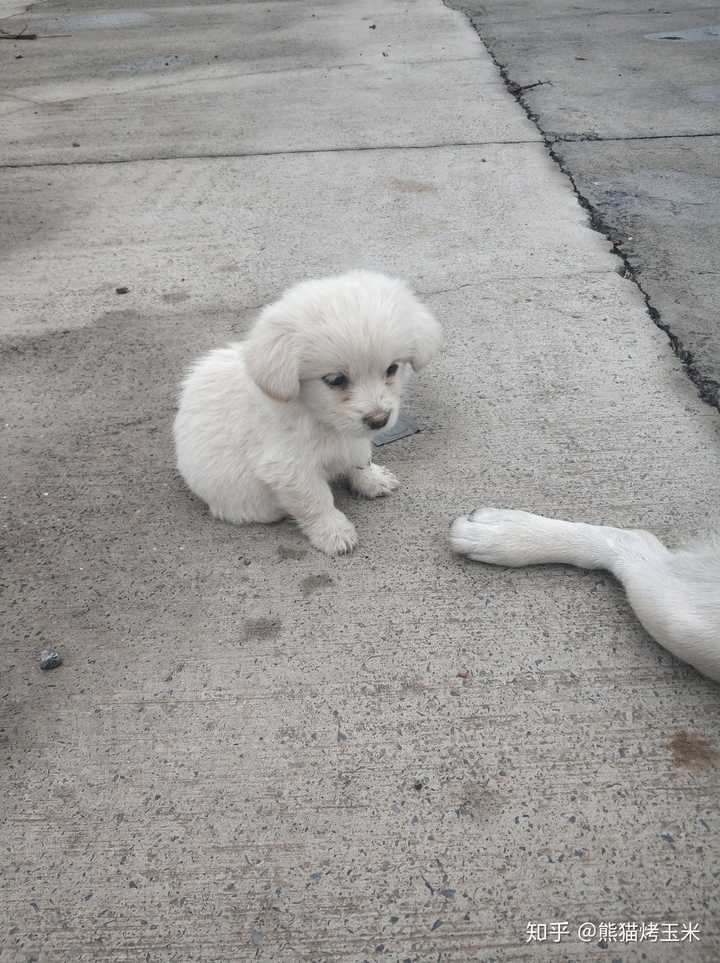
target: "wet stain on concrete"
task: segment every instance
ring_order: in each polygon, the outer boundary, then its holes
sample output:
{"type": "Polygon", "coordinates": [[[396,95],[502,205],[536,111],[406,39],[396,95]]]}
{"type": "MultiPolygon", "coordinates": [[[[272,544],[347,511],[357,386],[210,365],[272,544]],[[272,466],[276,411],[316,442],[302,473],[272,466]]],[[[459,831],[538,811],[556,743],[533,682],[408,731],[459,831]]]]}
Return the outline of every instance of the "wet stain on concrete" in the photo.
{"type": "Polygon", "coordinates": [[[307,556],[307,549],[284,544],[280,544],[277,548],[277,553],[281,560],[301,560],[307,556]]]}
{"type": "Polygon", "coordinates": [[[88,98],[80,98],[74,99],[70,98],[62,100],[46,102],[43,106],[46,111],[50,113],[61,113],[71,111],[76,109],[88,98]]]}
{"type": "Polygon", "coordinates": [[[705,25],[700,27],[695,27],[684,30],[668,32],[652,33],[644,35],[645,39],[663,41],[705,42],[720,39],[720,25],[705,25]]]}
{"type": "Polygon", "coordinates": [[[316,592],[333,584],[333,579],[325,573],[314,575],[310,575],[303,579],[300,586],[302,594],[307,598],[316,592]]]}
{"type": "Polygon", "coordinates": [[[428,193],[436,191],[436,187],[430,183],[408,179],[390,178],[389,182],[392,188],[403,193],[428,193]]]}
{"type": "Polygon", "coordinates": [[[673,754],[673,766],[699,771],[717,765],[720,760],[720,754],[713,746],[710,740],[706,737],[690,733],[684,730],[679,730],[669,741],[667,745],[673,754]]]}
{"type": "Polygon", "coordinates": [[[130,309],[120,309],[116,310],[111,310],[104,312],[99,323],[104,325],[106,324],[110,325],[118,323],[127,323],[132,321],[141,319],[141,315],[137,311],[130,309]]]}
{"type": "Polygon", "coordinates": [[[709,103],[720,102],[720,84],[702,85],[688,88],[686,92],[690,100],[699,103],[709,103]]]}
{"type": "Polygon", "coordinates": [[[78,14],[56,17],[38,22],[38,28],[40,32],[50,31],[55,33],[59,31],[76,32],[82,30],[93,30],[123,28],[145,25],[154,19],[150,14],[139,11],[127,10],[119,10],[107,13],[78,14]]]}
{"type": "Polygon", "coordinates": [[[278,620],[263,618],[256,619],[247,619],[243,622],[242,641],[264,641],[277,639],[282,629],[282,623],[278,620]]]}
{"type": "Polygon", "coordinates": [[[503,799],[497,791],[479,783],[467,782],[456,790],[453,794],[457,801],[453,807],[455,814],[459,817],[469,817],[473,819],[486,820],[499,814],[503,808],[503,799]]]}

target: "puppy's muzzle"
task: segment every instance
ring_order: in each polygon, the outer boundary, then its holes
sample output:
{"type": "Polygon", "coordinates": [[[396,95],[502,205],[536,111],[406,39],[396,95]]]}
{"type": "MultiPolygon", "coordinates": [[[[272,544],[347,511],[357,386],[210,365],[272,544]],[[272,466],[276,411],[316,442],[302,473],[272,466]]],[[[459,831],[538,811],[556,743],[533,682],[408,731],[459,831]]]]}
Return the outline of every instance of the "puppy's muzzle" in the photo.
{"type": "Polygon", "coordinates": [[[390,412],[381,411],[379,410],[364,416],[363,421],[370,429],[375,430],[383,428],[387,423],[390,416],[390,412]]]}

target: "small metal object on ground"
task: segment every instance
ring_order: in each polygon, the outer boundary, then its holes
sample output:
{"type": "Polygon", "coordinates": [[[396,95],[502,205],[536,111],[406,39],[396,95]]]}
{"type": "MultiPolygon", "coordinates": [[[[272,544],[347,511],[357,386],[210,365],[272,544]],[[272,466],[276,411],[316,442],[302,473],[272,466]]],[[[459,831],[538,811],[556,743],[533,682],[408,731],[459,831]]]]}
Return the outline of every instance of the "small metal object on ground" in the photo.
{"type": "Polygon", "coordinates": [[[54,669],[62,664],[62,657],[56,650],[50,649],[46,649],[41,652],[40,657],[40,665],[41,669],[46,670],[54,669]]]}
{"type": "Polygon", "coordinates": [[[372,439],[374,446],[379,447],[395,441],[418,433],[420,430],[413,417],[401,415],[398,420],[392,428],[380,431],[372,439]]]}

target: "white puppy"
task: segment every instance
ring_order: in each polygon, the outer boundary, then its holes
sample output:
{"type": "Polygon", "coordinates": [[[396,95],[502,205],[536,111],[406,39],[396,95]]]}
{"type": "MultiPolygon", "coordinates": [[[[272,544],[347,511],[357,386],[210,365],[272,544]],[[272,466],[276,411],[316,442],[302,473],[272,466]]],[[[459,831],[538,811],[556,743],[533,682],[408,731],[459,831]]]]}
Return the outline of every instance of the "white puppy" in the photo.
{"type": "Polygon", "coordinates": [[[183,385],[174,429],[178,469],[191,490],[205,501],[214,516],[233,523],[272,522],[292,515],[315,547],[329,554],[349,552],[357,544],[357,534],[351,521],[335,507],[329,481],[344,476],[354,491],[370,499],[387,494],[399,486],[395,476],[371,462],[371,435],[397,420],[402,389],[412,369],[421,369],[441,347],[440,325],[403,282],[374,272],[356,271],[348,274],[300,283],[263,310],[245,341],[212,352],[195,363],[183,385]]]}
{"type": "Polygon", "coordinates": [[[497,565],[514,566],[548,563],[562,563],[589,569],[606,569],[613,573],[625,588],[629,602],[646,630],[665,648],[709,677],[720,681],[720,541],[710,540],[673,553],[649,532],[561,521],[521,511],[482,509],[456,519],[451,528],[451,545],[455,551],[473,560],[497,565]]]}

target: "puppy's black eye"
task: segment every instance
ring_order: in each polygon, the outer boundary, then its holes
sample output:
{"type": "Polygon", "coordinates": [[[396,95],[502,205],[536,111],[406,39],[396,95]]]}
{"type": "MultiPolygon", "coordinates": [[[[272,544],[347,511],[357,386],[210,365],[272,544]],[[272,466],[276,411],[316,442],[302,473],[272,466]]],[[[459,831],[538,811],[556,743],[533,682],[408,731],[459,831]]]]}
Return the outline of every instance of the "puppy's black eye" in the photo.
{"type": "Polygon", "coordinates": [[[326,375],[322,379],[326,385],[335,388],[344,388],[349,382],[348,377],[342,373],[334,373],[336,374],[326,375]]]}
{"type": "Polygon", "coordinates": [[[393,363],[386,369],[386,376],[391,377],[395,375],[398,369],[398,363],[393,363]]]}

